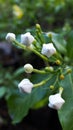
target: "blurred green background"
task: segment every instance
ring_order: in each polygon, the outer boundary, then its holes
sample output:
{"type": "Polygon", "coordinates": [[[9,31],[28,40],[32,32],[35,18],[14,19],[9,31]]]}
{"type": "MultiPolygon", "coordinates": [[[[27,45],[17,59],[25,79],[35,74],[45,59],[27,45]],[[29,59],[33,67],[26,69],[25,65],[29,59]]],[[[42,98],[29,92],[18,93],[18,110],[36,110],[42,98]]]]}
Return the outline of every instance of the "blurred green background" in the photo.
{"type": "Polygon", "coordinates": [[[26,28],[33,28],[37,22],[38,23],[42,26],[43,29],[47,31],[48,30],[56,30],[54,31],[62,30],[62,28],[65,29],[67,28],[68,29],[72,28],[73,24],[73,0],[34,0],[36,1],[30,0],[6,0],[0,0],[0,39],[4,39],[4,35],[5,36],[7,32],[14,32],[15,34],[19,34],[24,32],[26,28]]]}

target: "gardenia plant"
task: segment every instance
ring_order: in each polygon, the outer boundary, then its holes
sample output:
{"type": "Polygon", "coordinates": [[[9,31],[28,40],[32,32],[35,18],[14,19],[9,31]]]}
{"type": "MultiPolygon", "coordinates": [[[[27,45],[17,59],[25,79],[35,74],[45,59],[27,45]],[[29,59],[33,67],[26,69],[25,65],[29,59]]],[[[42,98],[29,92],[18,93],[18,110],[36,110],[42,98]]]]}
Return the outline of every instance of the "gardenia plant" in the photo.
{"type": "MultiPolygon", "coordinates": [[[[68,47],[70,43],[66,43],[68,42],[62,37],[62,35],[51,32],[47,32],[47,33],[42,31],[40,25],[36,23],[36,27],[33,35],[29,32],[24,33],[26,34],[21,34],[21,42],[18,42],[15,37],[16,37],[15,34],[12,33],[8,33],[6,37],[6,39],[8,42],[12,42],[13,44],[21,49],[28,51],[30,51],[35,54],[43,60],[45,67],[41,68],[40,70],[35,68],[29,63],[28,63],[23,66],[24,70],[25,73],[30,74],[30,79],[24,77],[18,84],[19,92],[20,94],[16,96],[21,99],[21,103],[20,109],[22,109],[22,113],[19,111],[14,113],[12,112],[15,110],[10,111],[10,114],[13,114],[13,122],[16,123],[22,120],[23,117],[26,116],[30,108],[35,107],[37,103],[38,104],[38,108],[43,106],[47,104],[49,108],[56,109],[58,112],[59,117],[63,130],[73,130],[72,119],[73,105],[73,80],[72,75],[73,77],[73,70],[72,72],[73,66],[72,68],[73,64],[71,60],[71,59],[73,55],[72,49],[70,50],[71,46],[69,49],[68,47]],[[39,102],[43,102],[41,106],[40,107],[39,102]],[[19,116],[18,117],[18,112],[19,112],[19,116]],[[25,107],[21,107],[22,105],[25,107]],[[22,97],[20,96],[21,94],[22,96],[22,97]],[[49,103],[48,101],[49,98],[49,103]],[[38,95],[38,99],[37,97],[38,95]],[[23,100],[24,98],[24,102],[23,100]],[[28,103],[29,101],[29,105],[28,103]],[[69,120],[68,118],[69,116],[69,120]]],[[[17,98],[14,100],[18,100],[17,98]]]]}

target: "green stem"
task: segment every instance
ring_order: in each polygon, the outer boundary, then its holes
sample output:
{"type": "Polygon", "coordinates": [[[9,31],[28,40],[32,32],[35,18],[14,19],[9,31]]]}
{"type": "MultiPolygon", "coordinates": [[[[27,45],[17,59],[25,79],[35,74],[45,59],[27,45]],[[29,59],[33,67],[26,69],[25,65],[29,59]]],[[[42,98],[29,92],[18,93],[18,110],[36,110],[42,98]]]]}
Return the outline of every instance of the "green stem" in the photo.
{"type": "Polygon", "coordinates": [[[18,46],[23,49],[26,50],[26,46],[23,44],[21,44],[17,41],[15,40],[13,41],[14,45],[18,46]]]}
{"type": "Polygon", "coordinates": [[[59,94],[62,95],[63,89],[63,87],[60,87],[59,90],[59,94]]]}
{"type": "Polygon", "coordinates": [[[45,82],[48,82],[52,77],[52,76],[36,84],[34,84],[34,87],[39,87],[45,84],[47,83],[45,82]]]}
{"type": "Polygon", "coordinates": [[[28,50],[32,51],[34,53],[43,59],[43,60],[48,62],[49,61],[48,58],[41,54],[36,50],[30,47],[26,47],[25,45],[18,42],[19,41],[14,40],[14,42],[13,40],[14,44],[25,50],[28,48],[28,50]]]}
{"type": "Polygon", "coordinates": [[[47,72],[43,70],[33,69],[33,72],[41,74],[46,74],[47,72]]]}
{"type": "Polygon", "coordinates": [[[62,60],[60,61],[64,61],[60,53],[56,52],[55,56],[57,57],[55,58],[62,60]]]}
{"type": "Polygon", "coordinates": [[[58,74],[56,78],[56,79],[53,85],[54,87],[58,81],[58,74]]]}
{"type": "Polygon", "coordinates": [[[48,58],[41,54],[37,51],[35,49],[29,48],[29,50],[30,50],[37,55],[43,59],[43,60],[48,62],[49,61],[48,58]]]}

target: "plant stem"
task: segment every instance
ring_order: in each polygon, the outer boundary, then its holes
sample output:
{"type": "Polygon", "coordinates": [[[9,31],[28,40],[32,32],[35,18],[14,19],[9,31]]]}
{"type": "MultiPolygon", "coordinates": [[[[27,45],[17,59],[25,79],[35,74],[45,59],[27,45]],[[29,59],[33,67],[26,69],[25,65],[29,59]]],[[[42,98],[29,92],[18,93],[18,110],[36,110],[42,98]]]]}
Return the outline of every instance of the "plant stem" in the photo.
{"type": "Polygon", "coordinates": [[[25,45],[18,42],[18,41],[15,40],[13,41],[14,45],[18,46],[23,49],[26,50],[26,46],[25,45]]]}
{"type": "Polygon", "coordinates": [[[34,87],[39,87],[45,84],[47,83],[45,82],[48,82],[52,77],[51,75],[50,77],[36,84],[34,84],[34,87]]]}
{"type": "Polygon", "coordinates": [[[14,45],[16,45],[25,50],[29,49],[27,50],[31,51],[40,57],[45,61],[48,62],[49,61],[48,58],[41,54],[36,50],[30,47],[27,47],[23,44],[19,43],[18,41],[14,40],[13,43],[14,41],[14,45]]]}
{"type": "Polygon", "coordinates": [[[60,95],[61,95],[63,91],[63,87],[60,87],[59,90],[60,95]]]}
{"type": "Polygon", "coordinates": [[[43,70],[33,69],[33,72],[41,74],[46,74],[47,72],[43,70]]]}
{"type": "Polygon", "coordinates": [[[37,55],[43,59],[43,60],[48,62],[49,61],[48,58],[41,54],[37,51],[35,49],[29,48],[29,50],[30,50],[37,55]]]}

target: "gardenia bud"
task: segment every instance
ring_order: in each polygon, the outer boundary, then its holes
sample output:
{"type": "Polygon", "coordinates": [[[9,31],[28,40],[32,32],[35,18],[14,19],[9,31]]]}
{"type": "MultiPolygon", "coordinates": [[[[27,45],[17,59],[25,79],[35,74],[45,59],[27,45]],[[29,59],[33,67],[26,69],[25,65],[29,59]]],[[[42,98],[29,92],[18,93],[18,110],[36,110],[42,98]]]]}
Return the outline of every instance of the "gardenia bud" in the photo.
{"type": "Polygon", "coordinates": [[[51,108],[58,110],[61,109],[62,106],[65,102],[66,101],[62,98],[60,93],[57,93],[57,94],[49,96],[49,102],[48,106],[51,108]]]}
{"type": "Polygon", "coordinates": [[[28,73],[32,73],[33,69],[33,66],[30,64],[25,64],[24,67],[25,72],[28,73]]]}
{"type": "Polygon", "coordinates": [[[15,34],[13,33],[8,33],[6,36],[6,40],[9,42],[13,42],[11,41],[15,40],[15,34]]]}
{"type": "Polygon", "coordinates": [[[24,79],[18,84],[18,88],[19,88],[21,92],[31,93],[33,86],[33,85],[30,81],[29,79],[24,79]]]}
{"type": "Polygon", "coordinates": [[[43,44],[42,50],[41,53],[49,58],[51,56],[56,53],[56,50],[52,43],[47,43],[49,44],[43,44]]]}
{"type": "Polygon", "coordinates": [[[31,32],[28,32],[24,34],[21,34],[21,43],[27,46],[30,46],[35,39],[34,38],[30,33],[31,32]]]}

